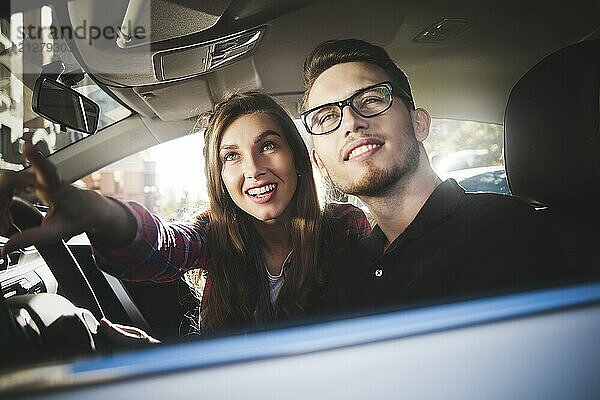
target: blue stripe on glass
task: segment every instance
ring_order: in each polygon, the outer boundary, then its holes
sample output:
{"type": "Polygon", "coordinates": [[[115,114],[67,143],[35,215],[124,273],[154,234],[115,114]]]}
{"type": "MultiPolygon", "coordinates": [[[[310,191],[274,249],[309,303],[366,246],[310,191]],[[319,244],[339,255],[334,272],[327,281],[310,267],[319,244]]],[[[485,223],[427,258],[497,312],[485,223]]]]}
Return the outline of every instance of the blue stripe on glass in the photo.
{"type": "Polygon", "coordinates": [[[370,316],[250,334],[167,346],[75,362],[69,365],[73,384],[110,379],[120,379],[137,377],[149,374],[172,372],[185,369],[198,368],[290,355],[300,354],[411,336],[502,320],[586,305],[600,302],[600,283],[595,283],[550,290],[490,298],[370,316]]]}

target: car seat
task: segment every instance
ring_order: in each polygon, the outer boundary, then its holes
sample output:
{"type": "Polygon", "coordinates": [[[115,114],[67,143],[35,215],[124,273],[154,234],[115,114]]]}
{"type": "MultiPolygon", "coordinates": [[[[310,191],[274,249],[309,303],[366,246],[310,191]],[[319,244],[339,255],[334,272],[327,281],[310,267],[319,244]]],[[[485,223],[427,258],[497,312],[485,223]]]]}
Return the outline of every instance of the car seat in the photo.
{"type": "Polygon", "coordinates": [[[519,80],[510,94],[505,115],[505,158],[509,185],[513,194],[538,207],[538,211],[545,217],[556,230],[564,246],[574,277],[598,277],[600,273],[600,39],[581,42],[555,52],[536,65],[519,80]]]}

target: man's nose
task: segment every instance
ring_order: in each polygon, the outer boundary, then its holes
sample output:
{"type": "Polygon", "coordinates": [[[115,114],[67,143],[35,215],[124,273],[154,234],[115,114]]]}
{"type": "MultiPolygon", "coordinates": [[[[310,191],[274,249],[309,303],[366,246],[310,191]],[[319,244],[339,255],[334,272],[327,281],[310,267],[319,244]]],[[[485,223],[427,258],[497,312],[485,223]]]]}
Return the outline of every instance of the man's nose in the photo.
{"type": "Polygon", "coordinates": [[[345,136],[349,136],[352,133],[367,129],[369,125],[367,118],[363,117],[356,112],[349,104],[342,109],[341,114],[342,119],[340,125],[339,129],[343,132],[345,136]]]}

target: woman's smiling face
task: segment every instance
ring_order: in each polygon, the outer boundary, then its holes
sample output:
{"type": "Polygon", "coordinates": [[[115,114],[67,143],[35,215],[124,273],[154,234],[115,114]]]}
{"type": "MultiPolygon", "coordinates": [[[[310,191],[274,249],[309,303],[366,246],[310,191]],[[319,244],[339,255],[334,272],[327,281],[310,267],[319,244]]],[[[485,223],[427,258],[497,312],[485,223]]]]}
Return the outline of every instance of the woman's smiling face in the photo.
{"type": "Polygon", "coordinates": [[[254,113],[240,116],[229,125],[223,134],[219,148],[219,156],[222,163],[221,177],[230,196],[238,207],[260,221],[272,223],[278,220],[285,212],[296,190],[298,177],[293,155],[280,125],[273,116],[263,113],[254,113]]]}

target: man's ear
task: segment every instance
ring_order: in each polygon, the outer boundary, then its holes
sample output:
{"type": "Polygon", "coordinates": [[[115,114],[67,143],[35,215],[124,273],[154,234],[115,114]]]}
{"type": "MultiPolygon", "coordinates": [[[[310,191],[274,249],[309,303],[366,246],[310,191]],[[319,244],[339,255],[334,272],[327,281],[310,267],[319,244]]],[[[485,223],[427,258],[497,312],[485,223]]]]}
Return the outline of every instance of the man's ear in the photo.
{"type": "Polygon", "coordinates": [[[428,137],[431,123],[431,119],[430,115],[427,110],[422,108],[418,108],[411,112],[411,113],[414,130],[417,141],[422,142],[428,137]]]}

